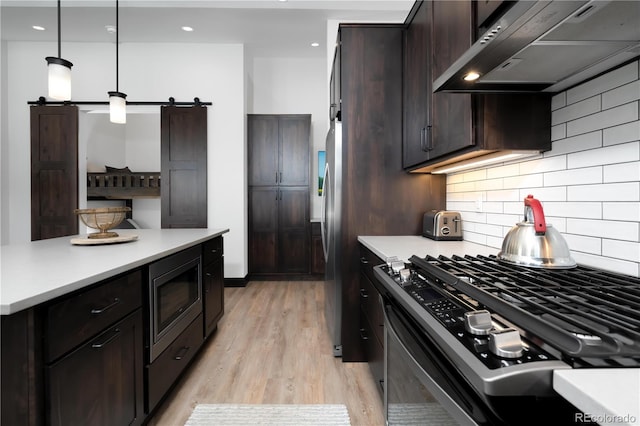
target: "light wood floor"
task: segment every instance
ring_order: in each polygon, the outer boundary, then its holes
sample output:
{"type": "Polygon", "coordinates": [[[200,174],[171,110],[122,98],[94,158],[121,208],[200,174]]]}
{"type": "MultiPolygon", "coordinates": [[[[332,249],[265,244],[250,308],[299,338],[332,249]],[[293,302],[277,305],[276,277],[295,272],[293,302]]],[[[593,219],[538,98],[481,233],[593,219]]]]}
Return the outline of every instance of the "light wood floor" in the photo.
{"type": "Polygon", "coordinates": [[[309,281],[270,281],[266,282],[250,282],[245,288],[225,288],[225,313],[212,340],[207,343],[189,370],[150,421],[149,425],[171,426],[184,424],[197,403],[335,404],[342,403],[347,406],[353,426],[371,426],[384,425],[382,400],[366,363],[343,363],[341,359],[333,356],[330,338],[325,324],[323,306],[323,282],[309,281]]]}

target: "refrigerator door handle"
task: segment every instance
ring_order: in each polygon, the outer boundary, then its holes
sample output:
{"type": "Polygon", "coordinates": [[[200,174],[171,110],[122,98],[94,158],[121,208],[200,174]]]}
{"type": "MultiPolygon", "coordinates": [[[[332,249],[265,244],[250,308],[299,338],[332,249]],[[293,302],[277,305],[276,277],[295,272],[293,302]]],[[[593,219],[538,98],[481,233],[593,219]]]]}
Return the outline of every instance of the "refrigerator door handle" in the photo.
{"type": "Polygon", "coordinates": [[[327,217],[328,199],[328,195],[327,191],[329,190],[330,186],[328,182],[330,178],[329,163],[325,164],[325,168],[322,187],[322,197],[321,220],[321,233],[323,249],[325,261],[325,263],[328,259],[329,241],[328,242],[329,234],[327,228],[327,217]]]}

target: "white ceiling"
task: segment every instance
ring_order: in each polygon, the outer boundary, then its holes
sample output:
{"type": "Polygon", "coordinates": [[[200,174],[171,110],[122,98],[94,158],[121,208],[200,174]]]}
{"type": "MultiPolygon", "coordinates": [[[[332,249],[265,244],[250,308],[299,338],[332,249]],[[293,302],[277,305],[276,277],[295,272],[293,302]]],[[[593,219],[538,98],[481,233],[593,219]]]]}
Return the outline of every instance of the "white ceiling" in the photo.
{"type": "MultiPolygon", "coordinates": [[[[343,22],[403,22],[414,2],[410,0],[338,0],[334,1],[296,0],[281,1],[277,0],[239,0],[233,1],[211,0],[119,0],[120,42],[243,43],[253,56],[310,57],[326,56],[327,20],[337,20],[343,22]],[[193,27],[194,32],[186,32],[180,29],[185,25],[193,27]],[[318,42],[321,46],[314,48],[310,47],[311,42],[318,42]]],[[[11,41],[48,41],[57,42],[57,0],[0,0],[1,39],[11,41]],[[33,24],[45,27],[45,32],[32,29],[33,24]]],[[[115,0],[61,0],[61,39],[63,52],[65,42],[115,42],[115,35],[107,32],[105,27],[116,23],[115,0]]]]}

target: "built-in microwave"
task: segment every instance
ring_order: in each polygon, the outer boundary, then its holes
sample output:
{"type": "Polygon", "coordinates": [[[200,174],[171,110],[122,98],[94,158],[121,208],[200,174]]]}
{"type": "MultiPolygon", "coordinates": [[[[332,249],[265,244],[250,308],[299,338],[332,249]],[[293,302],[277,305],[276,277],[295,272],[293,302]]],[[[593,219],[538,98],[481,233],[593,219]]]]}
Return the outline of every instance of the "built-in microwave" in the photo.
{"type": "Polygon", "coordinates": [[[149,302],[149,328],[148,332],[149,362],[153,362],[191,323],[202,311],[202,264],[200,247],[196,246],[152,263],[149,266],[148,292],[149,302]]]}

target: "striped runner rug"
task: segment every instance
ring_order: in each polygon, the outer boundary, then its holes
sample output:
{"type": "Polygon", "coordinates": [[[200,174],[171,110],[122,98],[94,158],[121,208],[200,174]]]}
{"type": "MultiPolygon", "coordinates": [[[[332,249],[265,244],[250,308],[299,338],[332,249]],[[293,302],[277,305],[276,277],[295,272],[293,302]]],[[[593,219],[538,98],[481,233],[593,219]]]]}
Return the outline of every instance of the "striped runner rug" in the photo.
{"type": "Polygon", "coordinates": [[[249,425],[290,426],[351,426],[350,419],[346,406],[341,404],[197,404],[184,426],[244,426],[249,425]]]}

